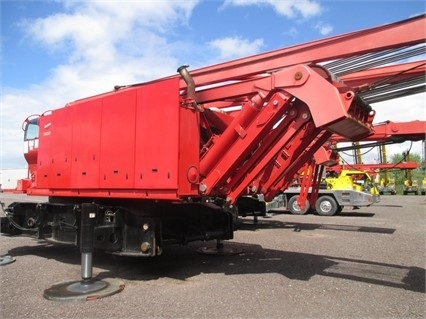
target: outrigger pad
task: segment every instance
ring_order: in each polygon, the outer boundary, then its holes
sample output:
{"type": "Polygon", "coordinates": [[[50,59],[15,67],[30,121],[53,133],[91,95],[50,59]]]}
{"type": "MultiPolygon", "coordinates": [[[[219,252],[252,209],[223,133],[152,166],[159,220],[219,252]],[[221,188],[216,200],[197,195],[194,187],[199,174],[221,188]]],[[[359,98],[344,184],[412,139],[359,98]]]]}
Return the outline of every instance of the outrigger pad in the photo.
{"type": "Polygon", "coordinates": [[[197,251],[198,253],[208,255],[220,255],[224,256],[237,255],[242,253],[244,251],[240,248],[236,247],[225,246],[222,242],[216,244],[216,246],[212,247],[200,247],[197,251]]]}
{"type": "Polygon", "coordinates": [[[100,280],[93,279],[89,280],[71,281],[58,283],[51,286],[44,291],[44,297],[49,300],[68,302],[69,301],[88,301],[95,300],[109,296],[122,291],[126,285],[121,280],[115,279],[106,279],[100,280]]]}
{"type": "Polygon", "coordinates": [[[6,265],[14,262],[15,260],[16,259],[9,255],[4,255],[0,256],[0,266],[6,265]]]}

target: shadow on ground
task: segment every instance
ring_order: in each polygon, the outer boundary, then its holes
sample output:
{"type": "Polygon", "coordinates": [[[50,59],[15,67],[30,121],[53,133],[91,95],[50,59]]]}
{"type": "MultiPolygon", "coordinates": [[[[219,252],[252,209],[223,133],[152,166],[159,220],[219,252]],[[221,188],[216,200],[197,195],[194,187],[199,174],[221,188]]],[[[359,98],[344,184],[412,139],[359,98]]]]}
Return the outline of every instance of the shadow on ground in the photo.
{"type": "Polygon", "coordinates": [[[362,232],[372,233],[387,234],[392,234],[397,230],[393,228],[378,227],[362,226],[350,225],[338,224],[316,223],[287,222],[284,222],[271,219],[259,219],[258,222],[253,222],[252,219],[247,218],[243,220],[240,220],[236,227],[237,227],[237,230],[255,231],[259,229],[290,229],[296,232],[317,230],[316,229],[335,231],[362,232]]]}
{"type": "MultiPolygon", "coordinates": [[[[198,253],[197,249],[207,246],[215,246],[214,242],[197,242],[184,246],[170,246],[166,248],[162,255],[154,258],[143,258],[118,256],[102,253],[95,253],[93,258],[94,266],[105,270],[97,275],[98,278],[119,278],[132,281],[144,281],[155,280],[165,277],[181,280],[185,280],[203,274],[216,273],[234,276],[249,274],[277,273],[290,279],[307,281],[314,276],[324,276],[365,283],[403,289],[411,291],[425,293],[425,268],[412,267],[347,258],[340,256],[329,256],[268,249],[264,249],[259,245],[231,242],[226,242],[226,246],[242,252],[233,256],[219,255],[206,255],[198,253]]],[[[7,253],[19,260],[19,256],[34,255],[44,258],[57,260],[61,262],[78,265],[80,261],[80,255],[78,249],[71,247],[67,248],[40,243],[33,246],[25,246],[12,249],[7,253]]]]}

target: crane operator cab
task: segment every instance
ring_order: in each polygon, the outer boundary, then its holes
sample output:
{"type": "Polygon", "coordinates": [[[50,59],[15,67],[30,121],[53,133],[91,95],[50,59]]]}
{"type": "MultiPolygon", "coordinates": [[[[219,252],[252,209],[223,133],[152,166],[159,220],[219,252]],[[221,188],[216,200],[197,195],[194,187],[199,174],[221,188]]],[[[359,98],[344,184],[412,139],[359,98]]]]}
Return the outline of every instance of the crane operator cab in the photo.
{"type": "Polygon", "coordinates": [[[24,133],[24,155],[29,165],[33,163],[32,158],[33,153],[37,151],[38,147],[39,139],[39,115],[32,115],[25,120],[22,126],[24,133]]]}
{"type": "Polygon", "coordinates": [[[35,178],[34,174],[35,174],[37,166],[37,158],[39,143],[39,123],[40,115],[31,115],[26,119],[22,125],[22,129],[24,130],[24,157],[28,164],[28,174],[31,181],[34,182],[35,178]]]}

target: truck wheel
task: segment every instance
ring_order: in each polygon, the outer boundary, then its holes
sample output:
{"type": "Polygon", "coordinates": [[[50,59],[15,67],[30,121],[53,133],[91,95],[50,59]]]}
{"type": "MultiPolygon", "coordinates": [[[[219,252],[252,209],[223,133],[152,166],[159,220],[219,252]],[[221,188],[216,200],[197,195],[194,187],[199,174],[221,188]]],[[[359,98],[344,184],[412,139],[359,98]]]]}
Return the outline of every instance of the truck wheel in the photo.
{"type": "Polygon", "coordinates": [[[305,208],[302,210],[297,202],[298,195],[294,195],[296,196],[292,196],[288,202],[288,206],[291,213],[297,215],[303,215],[307,213],[310,208],[310,205],[308,200],[306,200],[305,204],[305,208]]]}
{"type": "Polygon", "coordinates": [[[322,196],[317,199],[316,203],[315,208],[318,214],[322,216],[330,216],[335,215],[338,210],[338,206],[336,202],[332,197],[328,196],[322,196]]]}

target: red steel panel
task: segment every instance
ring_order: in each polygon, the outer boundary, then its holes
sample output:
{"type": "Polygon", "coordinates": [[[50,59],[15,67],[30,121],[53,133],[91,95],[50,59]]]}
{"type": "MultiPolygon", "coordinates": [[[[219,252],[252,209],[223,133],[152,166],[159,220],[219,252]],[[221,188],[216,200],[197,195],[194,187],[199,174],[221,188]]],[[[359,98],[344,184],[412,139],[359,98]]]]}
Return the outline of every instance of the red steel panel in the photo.
{"type": "Polygon", "coordinates": [[[103,98],[102,113],[100,153],[100,162],[99,166],[100,172],[100,188],[121,188],[128,189],[134,187],[135,134],[136,95],[136,90],[124,90],[103,98]]]}
{"type": "Polygon", "coordinates": [[[71,150],[72,128],[72,122],[73,114],[72,109],[66,108],[53,111],[51,114],[45,115],[40,118],[40,129],[38,162],[37,175],[37,188],[65,188],[70,187],[71,165],[71,150]]]}
{"type": "Polygon", "coordinates": [[[178,178],[179,194],[180,196],[187,195],[198,195],[198,192],[200,153],[199,147],[200,143],[199,113],[187,108],[180,107],[179,114],[180,115],[179,120],[179,174],[178,178]]]}
{"type": "Polygon", "coordinates": [[[32,195],[79,196],[170,199],[175,199],[181,196],[198,194],[199,169],[199,115],[194,109],[181,105],[178,77],[141,86],[121,90],[74,102],[40,118],[40,140],[38,168],[37,189],[31,190],[32,195]]]}
{"type": "Polygon", "coordinates": [[[36,180],[35,187],[40,188],[49,188],[50,162],[50,152],[49,154],[51,137],[50,136],[51,132],[49,127],[47,124],[51,122],[52,114],[47,116],[41,116],[39,122],[39,144],[37,162],[36,180]]]}
{"type": "Polygon", "coordinates": [[[99,188],[100,141],[101,127],[102,99],[96,100],[84,101],[75,106],[76,110],[75,113],[79,115],[73,122],[72,155],[72,169],[71,184],[72,188],[78,188],[95,189],[99,188]]]}
{"type": "Polygon", "coordinates": [[[173,80],[164,81],[138,88],[137,93],[136,130],[135,172],[135,188],[147,190],[160,189],[168,189],[177,191],[178,187],[179,121],[179,96],[178,79],[171,79],[173,80]]]}

